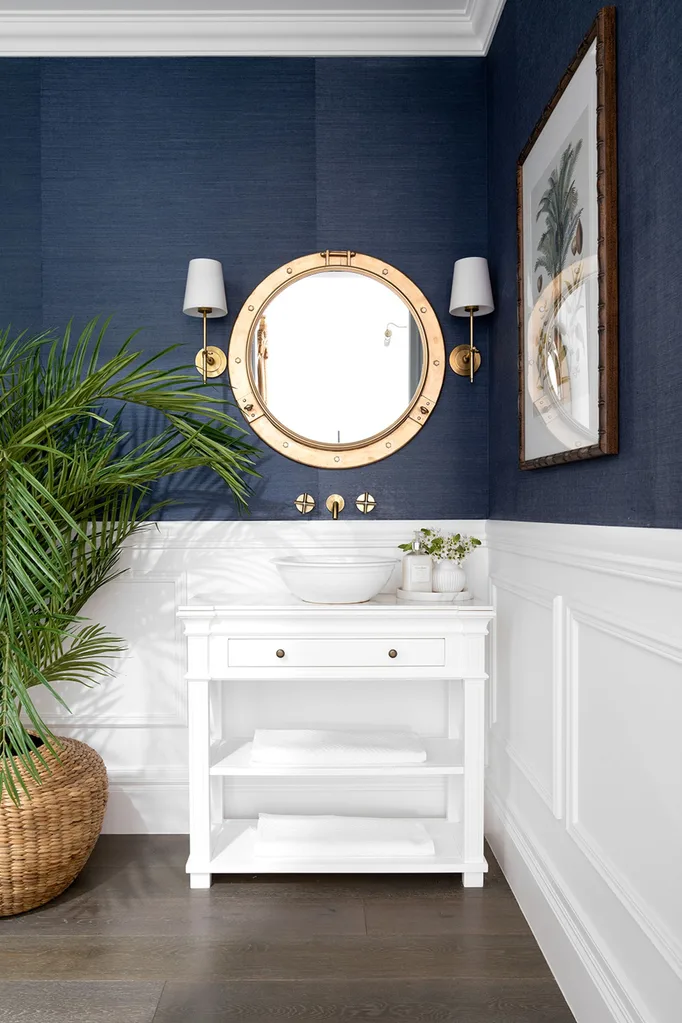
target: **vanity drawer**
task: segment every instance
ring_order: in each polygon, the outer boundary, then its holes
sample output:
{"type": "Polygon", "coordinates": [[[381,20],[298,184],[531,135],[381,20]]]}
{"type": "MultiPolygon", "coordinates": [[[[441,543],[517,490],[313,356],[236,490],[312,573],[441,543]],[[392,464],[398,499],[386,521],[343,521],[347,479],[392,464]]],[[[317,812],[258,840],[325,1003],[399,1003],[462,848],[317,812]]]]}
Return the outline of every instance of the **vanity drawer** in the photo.
{"type": "Polygon", "coordinates": [[[228,667],[233,668],[284,667],[324,668],[329,667],[426,667],[443,666],[445,662],[445,638],[398,638],[394,637],[378,638],[287,638],[267,637],[255,639],[229,639],[228,644],[228,667]]]}

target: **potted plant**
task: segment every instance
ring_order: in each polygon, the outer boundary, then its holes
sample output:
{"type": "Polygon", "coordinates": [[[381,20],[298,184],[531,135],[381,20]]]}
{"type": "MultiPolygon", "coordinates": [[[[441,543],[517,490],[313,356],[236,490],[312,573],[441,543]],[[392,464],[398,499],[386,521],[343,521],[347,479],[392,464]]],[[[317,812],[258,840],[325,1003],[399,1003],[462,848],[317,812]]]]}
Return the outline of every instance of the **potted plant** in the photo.
{"type": "Polygon", "coordinates": [[[102,355],[107,322],[99,330],[95,319],[74,342],[69,328],[63,336],[10,337],[9,329],[0,335],[0,884],[0,917],[30,909],[56,896],[73,881],[85,863],[100,832],[107,796],[106,772],[100,756],[82,742],[53,735],[31,698],[36,686],[48,690],[59,703],[58,685],[69,680],[91,685],[113,673],[108,660],[125,648],[124,642],[86,619],[87,600],[115,574],[116,564],[127,538],[160,510],[150,490],[154,483],[177,472],[207,466],[217,473],[240,504],[245,504],[255,451],[219,399],[209,395],[192,368],[166,368],[170,348],[147,359],[131,349],[132,336],[111,356],[102,355]],[[133,439],[125,431],[122,415],[128,405],[146,410],[146,436],[133,439]]]}
{"type": "MultiPolygon", "coordinates": [[[[432,587],[434,592],[451,593],[459,593],[466,588],[466,574],[461,566],[466,557],[481,544],[480,540],[462,533],[448,534],[442,531],[423,527],[419,532],[422,550],[434,560],[432,587]]],[[[407,551],[411,549],[411,543],[399,545],[401,550],[407,551]]]]}

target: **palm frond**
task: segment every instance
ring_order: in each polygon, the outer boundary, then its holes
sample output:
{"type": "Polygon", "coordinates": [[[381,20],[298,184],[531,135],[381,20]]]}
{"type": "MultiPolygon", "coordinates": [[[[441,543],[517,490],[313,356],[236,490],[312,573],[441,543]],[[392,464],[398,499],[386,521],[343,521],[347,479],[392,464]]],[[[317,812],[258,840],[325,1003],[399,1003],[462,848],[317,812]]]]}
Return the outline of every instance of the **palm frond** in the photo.
{"type": "Polygon", "coordinates": [[[577,210],[579,197],[574,178],[576,164],[584,141],[580,138],[575,145],[569,143],[562,153],[558,169],[554,168],[548,177],[548,184],[539,201],[536,216],[536,221],[545,216],[544,230],[538,244],[534,272],[541,268],[546,270],[551,279],[558,277],[566,266],[570,245],[583,209],[577,210]]]}
{"type": "Polygon", "coordinates": [[[227,403],[206,392],[193,367],[166,367],[173,347],[149,357],[133,350],[134,333],[108,358],[102,356],[108,321],[92,320],[76,338],[70,323],[62,335],[12,336],[9,328],[0,333],[0,793],[18,802],[26,791],[26,777],[40,780],[35,761],[45,762],[43,750],[58,754],[58,744],[33,702],[31,691],[40,685],[62,703],[57,687],[66,681],[92,685],[112,674],[111,659],[124,649],[125,642],[83,617],[92,594],[114,576],[125,541],[167,502],[151,503],[150,492],[154,483],[175,473],[207,466],[216,473],[239,505],[247,504],[257,451],[236,422],[227,403]],[[129,406],[148,411],[158,423],[131,447],[121,411],[129,406]]]}

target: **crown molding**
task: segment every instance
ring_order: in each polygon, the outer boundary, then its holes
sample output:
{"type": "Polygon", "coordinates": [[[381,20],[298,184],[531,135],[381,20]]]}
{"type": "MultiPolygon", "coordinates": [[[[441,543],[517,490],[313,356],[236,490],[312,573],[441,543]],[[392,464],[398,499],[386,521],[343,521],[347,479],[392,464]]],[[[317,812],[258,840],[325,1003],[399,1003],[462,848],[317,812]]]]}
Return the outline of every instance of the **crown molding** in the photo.
{"type": "Polygon", "coordinates": [[[280,56],[303,57],[346,56],[482,56],[486,53],[505,0],[469,0],[464,11],[449,12],[443,9],[415,10],[319,11],[190,11],[157,11],[80,10],[13,12],[0,10],[0,57],[35,56],[280,56]]]}

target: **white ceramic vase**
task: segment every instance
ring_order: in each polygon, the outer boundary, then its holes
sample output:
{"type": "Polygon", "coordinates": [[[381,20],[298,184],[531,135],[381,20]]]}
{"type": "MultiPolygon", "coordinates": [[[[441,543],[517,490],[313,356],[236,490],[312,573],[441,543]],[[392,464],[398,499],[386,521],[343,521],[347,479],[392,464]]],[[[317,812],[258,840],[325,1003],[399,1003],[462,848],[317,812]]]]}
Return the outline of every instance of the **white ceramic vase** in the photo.
{"type": "Polygon", "coordinates": [[[450,560],[439,560],[434,562],[432,586],[434,592],[447,592],[458,593],[466,588],[466,576],[464,570],[457,562],[450,560]]]}

